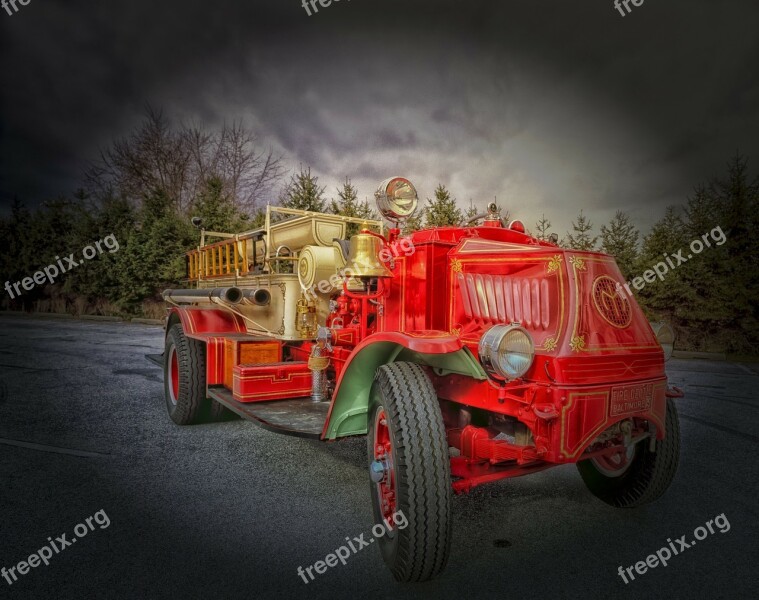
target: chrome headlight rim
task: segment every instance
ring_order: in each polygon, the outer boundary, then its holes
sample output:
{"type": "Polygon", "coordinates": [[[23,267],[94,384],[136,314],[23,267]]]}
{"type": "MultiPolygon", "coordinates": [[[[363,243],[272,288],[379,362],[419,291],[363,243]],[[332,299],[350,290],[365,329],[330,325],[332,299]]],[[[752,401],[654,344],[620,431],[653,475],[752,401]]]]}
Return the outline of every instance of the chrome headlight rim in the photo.
{"type": "Polygon", "coordinates": [[[418,206],[418,193],[414,185],[406,177],[394,176],[383,181],[379,186],[375,193],[375,197],[378,209],[384,218],[393,222],[401,222],[413,216],[418,206]]]}
{"type": "Polygon", "coordinates": [[[506,325],[495,325],[486,331],[480,339],[478,350],[481,363],[489,378],[504,381],[512,381],[523,377],[533,365],[535,356],[535,346],[533,338],[527,330],[518,323],[514,323],[506,325]],[[516,333],[523,335],[529,350],[525,353],[510,352],[501,347],[507,337],[516,333]],[[529,359],[519,368],[510,372],[504,364],[503,357],[516,354],[529,354],[529,359]]]}

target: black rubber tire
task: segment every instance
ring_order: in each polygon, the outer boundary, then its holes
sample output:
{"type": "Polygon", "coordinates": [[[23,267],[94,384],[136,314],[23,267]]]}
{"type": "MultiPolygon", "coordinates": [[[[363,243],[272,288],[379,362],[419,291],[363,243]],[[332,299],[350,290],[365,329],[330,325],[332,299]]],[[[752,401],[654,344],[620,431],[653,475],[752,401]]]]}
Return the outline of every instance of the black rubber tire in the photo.
{"type": "MultiPolygon", "coordinates": [[[[402,529],[397,528],[377,539],[384,560],[398,581],[407,582],[424,581],[433,578],[443,570],[447,562],[451,544],[452,526],[452,491],[449,453],[445,427],[436,393],[429,379],[418,364],[397,362],[382,366],[377,370],[370,397],[368,446],[369,462],[374,460],[374,424],[377,411],[382,407],[388,420],[388,428],[392,445],[396,480],[396,512],[402,512],[408,524],[402,529]]],[[[370,480],[370,486],[375,524],[381,524],[383,520],[376,484],[370,480]]]]}
{"type": "Polygon", "coordinates": [[[600,472],[590,460],[578,462],[577,467],[587,487],[593,494],[606,503],[619,508],[632,508],[653,502],[665,493],[673,480],[679,464],[680,442],[680,432],[678,414],[673,400],[668,398],[666,411],[665,438],[656,442],[656,452],[650,452],[648,439],[639,443],[631,465],[623,474],[617,477],[610,477],[600,472]]]}
{"type": "Polygon", "coordinates": [[[170,328],[166,338],[164,357],[164,386],[166,406],[171,419],[179,425],[187,425],[199,423],[203,420],[203,411],[207,410],[206,391],[206,349],[204,343],[187,337],[184,333],[181,324],[175,324],[170,328]],[[178,361],[178,391],[175,405],[172,401],[170,389],[169,363],[172,353],[175,349],[178,361]]]}
{"type": "Polygon", "coordinates": [[[208,415],[207,422],[223,422],[233,420],[239,417],[235,413],[225,407],[214,399],[209,399],[208,404],[208,415]]]}

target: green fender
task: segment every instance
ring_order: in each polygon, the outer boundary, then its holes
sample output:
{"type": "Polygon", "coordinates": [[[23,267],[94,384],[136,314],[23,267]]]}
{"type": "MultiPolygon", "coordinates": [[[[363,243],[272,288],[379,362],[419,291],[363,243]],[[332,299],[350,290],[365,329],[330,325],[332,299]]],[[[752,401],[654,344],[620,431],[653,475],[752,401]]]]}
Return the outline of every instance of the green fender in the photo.
{"type": "Polygon", "coordinates": [[[453,373],[469,376],[478,380],[486,380],[487,376],[478,361],[469,349],[456,337],[444,332],[427,331],[414,333],[379,333],[368,337],[359,345],[351,356],[338,381],[336,390],[322,434],[322,439],[334,440],[341,437],[366,434],[369,397],[375,374],[380,366],[397,361],[411,362],[431,367],[440,375],[453,373]]]}

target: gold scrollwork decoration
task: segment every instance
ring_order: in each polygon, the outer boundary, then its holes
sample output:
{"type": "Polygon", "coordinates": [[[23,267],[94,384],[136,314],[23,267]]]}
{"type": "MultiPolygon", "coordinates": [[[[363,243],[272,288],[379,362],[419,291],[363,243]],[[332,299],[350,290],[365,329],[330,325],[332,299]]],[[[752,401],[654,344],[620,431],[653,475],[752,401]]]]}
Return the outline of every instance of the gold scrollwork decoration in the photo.
{"type": "Polygon", "coordinates": [[[585,262],[582,258],[575,256],[570,256],[569,261],[574,267],[578,271],[582,271],[586,270],[585,262]]]}
{"type": "Polygon", "coordinates": [[[570,342],[570,347],[573,352],[577,352],[581,351],[585,349],[585,341],[584,336],[574,336],[570,342]]]}
{"type": "Polygon", "coordinates": [[[551,274],[557,271],[561,266],[563,259],[562,255],[555,255],[547,264],[547,274],[551,274]]]}

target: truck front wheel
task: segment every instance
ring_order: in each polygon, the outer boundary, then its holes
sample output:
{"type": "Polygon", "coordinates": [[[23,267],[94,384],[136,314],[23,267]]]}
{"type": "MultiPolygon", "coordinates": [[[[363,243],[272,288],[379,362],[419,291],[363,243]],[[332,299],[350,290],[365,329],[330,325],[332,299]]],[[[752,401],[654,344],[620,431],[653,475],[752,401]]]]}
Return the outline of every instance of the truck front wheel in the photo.
{"type": "Polygon", "coordinates": [[[449,454],[446,433],[436,393],[429,379],[418,364],[398,362],[379,367],[371,390],[368,425],[368,454],[370,470],[370,482],[375,528],[383,526],[384,535],[375,535],[384,560],[398,581],[423,581],[433,578],[442,571],[447,561],[451,542],[451,498],[452,492],[449,454]]]}
{"type": "Polygon", "coordinates": [[[201,412],[206,402],[206,352],[204,343],[189,338],[184,334],[181,324],[175,324],[169,330],[166,340],[164,355],[164,381],[166,405],[170,418],[179,425],[190,425],[201,421],[201,412]]]}
{"type": "Polygon", "coordinates": [[[616,507],[629,508],[649,503],[657,499],[667,490],[675,475],[679,461],[680,439],[678,414],[673,400],[667,399],[665,438],[655,442],[655,451],[650,451],[649,440],[644,440],[629,449],[628,454],[600,459],[592,459],[578,462],[577,467],[588,489],[596,496],[608,504],[616,507]]]}

